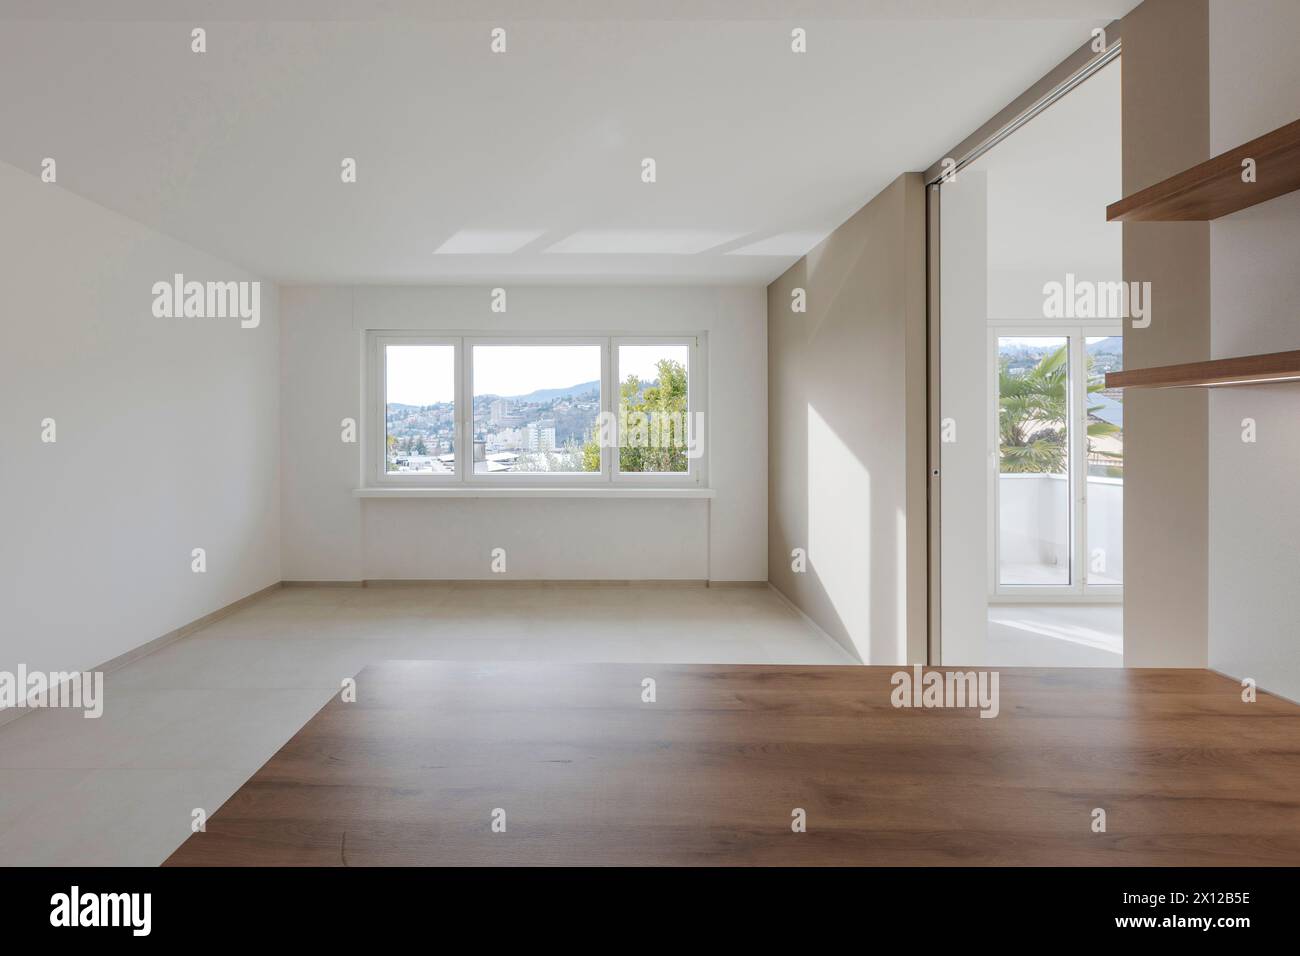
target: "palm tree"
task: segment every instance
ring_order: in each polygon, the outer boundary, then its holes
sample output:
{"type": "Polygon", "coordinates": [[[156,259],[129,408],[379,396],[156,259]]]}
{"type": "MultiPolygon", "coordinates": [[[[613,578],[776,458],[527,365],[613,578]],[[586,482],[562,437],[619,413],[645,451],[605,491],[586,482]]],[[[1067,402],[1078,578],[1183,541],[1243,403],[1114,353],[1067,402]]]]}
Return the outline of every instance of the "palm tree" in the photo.
{"type": "MultiPolygon", "coordinates": [[[[1043,356],[1036,365],[1020,376],[1011,375],[1008,358],[999,359],[999,429],[1002,473],[1052,474],[1064,472],[1067,458],[1068,362],[1067,346],[1063,346],[1043,356]]],[[[1087,429],[1089,452],[1120,460],[1122,455],[1094,450],[1091,439],[1119,433],[1120,427],[1091,416],[1103,406],[1088,406],[1089,418],[1087,429]]],[[[1089,379],[1086,392],[1091,395],[1104,389],[1104,381],[1089,379]]],[[[1087,365],[1091,367],[1092,357],[1087,356],[1087,365]]]]}

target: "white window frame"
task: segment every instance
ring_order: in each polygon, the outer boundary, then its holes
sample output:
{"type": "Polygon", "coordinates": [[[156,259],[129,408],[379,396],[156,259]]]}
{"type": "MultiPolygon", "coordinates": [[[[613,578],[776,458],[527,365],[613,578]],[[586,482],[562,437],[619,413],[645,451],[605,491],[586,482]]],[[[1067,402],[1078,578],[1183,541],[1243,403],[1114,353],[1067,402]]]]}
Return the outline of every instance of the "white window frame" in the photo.
{"type": "Polygon", "coordinates": [[[706,335],[702,333],[593,333],[471,332],[366,330],[365,337],[368,406],[363,427],[363,485],[392,488],[513,488],[517,489],[574,488],[707,488],[708,432],[706,335]],[[698,415],[703,425],[702,434],[693,436],[700,442],[701,455],[689,459],[687,473],[619,473],[614,446],[601,447],[601,471],[588,473],[501,472],[493,474],[473,473],[473,348],[477,345],[545,346],[592,345],[601,347],[601,412],[612,417],[617,412],[617,348],[620,344],[685,346],[689,347],[687,417],[692,423],[698,415]],[[455,468],[453,474],[390,474],[385,471],[386,415],[386,367],[384,347],[388,345],[449,345],[455,347],[455,468]]]}

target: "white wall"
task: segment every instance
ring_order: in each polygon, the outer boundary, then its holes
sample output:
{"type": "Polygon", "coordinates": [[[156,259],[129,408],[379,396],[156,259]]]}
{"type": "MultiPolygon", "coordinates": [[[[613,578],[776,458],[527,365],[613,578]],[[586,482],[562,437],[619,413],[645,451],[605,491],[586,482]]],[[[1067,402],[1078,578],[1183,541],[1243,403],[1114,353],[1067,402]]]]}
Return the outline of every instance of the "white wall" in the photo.
{"type": "MultiPolygon", "coordinates": [[[[1252,677],[1264,688],[1300,701],[1300,507],[1296,479],[1300,472],[1300,385],[1280,385],[1210,390],[1210,667],[1236,677],[1252,677]],[[1242,443],[1242,419],[1255,418],[1259,440],[1253,444],[1242,443]]],[[[1300,193],[1293,193],[1211,223],[1212,350],[1215,358],[1300,348],[1300,269],[1300,193]]],[[[1291,0],[1259,0],[1247,5],[1215,1],[1210,8],[1211,153],[1216,154],[1300,118],[1300,58],[1295,57],[1294,40],[1300,33],[1300,5],[1291,0]]]]}
{"type": "Polygon", "coordinates": [[[1116,281],[1122,276],[1122,225],[1108,222],[1097,212],[1122,194],[1121,157],[1121,60],[1116,60],[999,144],[965,171],[986,173],[988,188],[988,319],[1043,322],[1044,283],[1065,281],[1066,273],[1091,281],[1116,281]]]}
{"type": "MultiPolygon", "coordinates": [[[[1204,668],[1207,664],[1208,634],[1209,449],[1208,396],[1204,389],[1137,389],[1124,392],[1125,551],[1124,662],[1125,667],[1204,668]]],[[[1122,130],[1123,195],[1133,195],[1209,157],[1209,16],[1207,0],[1144,0],[1123,19],[1122,130]]],[[[1210,357],[1210,225],[1202,222],[1125,222],[1122,227],[1124,280],[1152,283],[1152,321],[1142,329],[1126,324],[1123,337],[1125,367],[1146,368],[1206,360],[1210,357]]]]}
{"type": "Polygon", "coordinates": [[[0,499],[4,504],[0,551],[0,669],[66,670],[94,667],[279,580],[279,391],[277,381],[279,338],[274,285],[263,284],[261,326],[244,330],[237,318],[154,318],[151,286],[178,273],[197,281],[241,281],[256,277],[12,167],[0,163],[0,287],[3,291],[3,345],[0,350],[0,499]],[[191,549],[206,548],[207,573],[191,572],[191,549]],[[57,442],[41,442],[41,422],[55,418],[57,442]]]}
{"type": "Polygon", "coordinates": [[[767,496],[766,299],[760,287],[698,287],[544,286],[508,288],[508,313],[489,311],[490,284],[470,287],[287,287],[282,290],[283,516],[283,575],[286,580],[467,579],[490,578],[490,549],[506,547],[511,578],[766,580],[767,496]],[[713,500],[545,499],[356,499],[350,494],[359,482],[361,446],[341,443],[339,424],[344,417],[361,418],[362,339],[366,329],[598,332],[707,331],[710,424],[705,432],[713,500]]]}

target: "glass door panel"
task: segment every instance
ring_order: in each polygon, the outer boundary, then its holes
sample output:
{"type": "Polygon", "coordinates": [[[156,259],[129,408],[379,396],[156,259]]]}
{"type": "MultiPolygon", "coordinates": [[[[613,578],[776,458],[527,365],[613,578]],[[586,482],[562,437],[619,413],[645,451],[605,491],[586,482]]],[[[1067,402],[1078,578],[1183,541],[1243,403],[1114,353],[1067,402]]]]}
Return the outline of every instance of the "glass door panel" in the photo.
{"type": "Polygon", "coordinates": [[[997,455],[998,581],[999,585],[1068,587],[1072,582],[1072,522],[1070,468],[1070,339],[1066,336],[999,336],[997,343],[997,455]]]}
{"type": "Polygon", "coordinates": [[[1087,384],[1086,411],[1087,466],[1086,475],[1086,538],[1087,582],[1089,586],[1118,586],[1123,584],[1123,389],[1105,389],[1104,373],[1122,370],[1123,364],[1123,338],[1117,336],[1090,336],[1086,338],[1085,368],[1087,384]]]}

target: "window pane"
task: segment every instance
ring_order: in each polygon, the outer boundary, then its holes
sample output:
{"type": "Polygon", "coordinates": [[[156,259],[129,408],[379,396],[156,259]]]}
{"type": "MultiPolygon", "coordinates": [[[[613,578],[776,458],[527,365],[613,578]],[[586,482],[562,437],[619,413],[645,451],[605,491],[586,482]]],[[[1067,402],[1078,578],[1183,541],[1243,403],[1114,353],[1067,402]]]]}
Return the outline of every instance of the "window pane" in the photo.
{"type": "Polygon", "coordinates": [[[999,582],[1011,585],[1069,585],[1071,581],[1071,501],[1068,466],[1069,364],[1068,339],[1058,336],[1000,337],[998,343],[999,450],[998,500],[999,536],[999,582]]]}
{"type": "Polygon", "coordinates": [[[618,399],[619,471],[636,473],[685,473],[690,469],[687,454],[689,346],[684,345],[620,345],[617,357],[618,399]]]}
{"type": "Polygon", "coordinates": [[[1123,370],[1123,340],[1121,336],[1086,338],[1087,396],[1087,580],[1089,585],[1121,585],[1123,581],[1123,389],[1105,389],[1104,373],[1123,370]]]}
{"type": "Polygon", "coordinates": [[[579,473],[600,471],[600,451],[597,428],[601,402],[601,346],[592,345],[474,345],[472,355],[474,442],[474,474],[517,473],[579,473]]]}
{"type": "Polygon", "coordinates": [[[450,345],[386,345],[384,357],[385,362],[386,472],[392,474],[407,473],[453,475],[455,471],[455,347],[450,345]]]}

